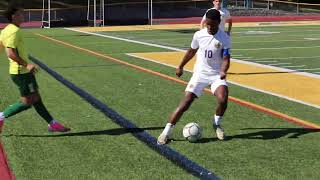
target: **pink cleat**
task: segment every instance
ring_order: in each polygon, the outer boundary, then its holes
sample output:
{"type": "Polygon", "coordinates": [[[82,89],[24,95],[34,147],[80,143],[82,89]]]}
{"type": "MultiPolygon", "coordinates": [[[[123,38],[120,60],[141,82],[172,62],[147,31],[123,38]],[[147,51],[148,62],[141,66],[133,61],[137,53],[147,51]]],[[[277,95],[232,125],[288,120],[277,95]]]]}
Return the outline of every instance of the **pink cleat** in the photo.
{"type": "Polygon", "coordinates": [[[2,133],[2,131],[4,124],[4,120],[1,120],[0,118],[0,133],[2,133]]]}
{"type": "Polygon", "coordinates": [[[48,131],[51,132],[67,132],[71,130],[72,129],[63,126],[63,125],[56,121],[54,121],[54,122],[48,125],[48,131]]]}

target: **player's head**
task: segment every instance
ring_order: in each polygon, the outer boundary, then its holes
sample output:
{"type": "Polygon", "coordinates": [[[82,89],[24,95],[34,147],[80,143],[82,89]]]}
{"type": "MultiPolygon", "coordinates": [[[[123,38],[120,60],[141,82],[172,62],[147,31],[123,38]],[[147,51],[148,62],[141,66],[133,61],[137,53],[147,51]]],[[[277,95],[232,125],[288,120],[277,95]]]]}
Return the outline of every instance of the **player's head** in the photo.
{"type": "Polygon", "coordinates": [[[18,25],[19,25],[24,21],[24,17],[23,8],[17,6],[11,5],[10,4],[6,10],[5,9],[4,15],[8,20],[10,23],[14,23],[18,25]]]}
{"type": "Polygon", "coordinates": [[[221,8],[222,0],[214,0],[212,1],[215,8],[220,9],[221,8]]]}
{"type": "Polygon", "coordinates": [[[206,24],[208,31],[209,34],[216,34],[217,30],[218,32],[220,21],[221,23],[221,15],[219,11],[215,9],[209,9],[211,10],[207,11],[206,16],[206,24]]]}

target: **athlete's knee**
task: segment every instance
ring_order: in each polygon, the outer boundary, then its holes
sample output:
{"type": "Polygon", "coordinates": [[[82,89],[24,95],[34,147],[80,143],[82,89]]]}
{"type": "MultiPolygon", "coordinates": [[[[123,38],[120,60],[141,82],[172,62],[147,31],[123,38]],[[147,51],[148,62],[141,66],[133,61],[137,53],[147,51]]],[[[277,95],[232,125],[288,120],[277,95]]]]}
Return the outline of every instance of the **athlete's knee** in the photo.
{"type": "Polygon", "coordinates": [[[27,105],[31,106],[36,103],[40,101],[41,101],[41,99],[39,95],[37,94],[32,94],[32,95],[21,97],[22,104],[23,103],[27,105]]]}
{"type": "Polygon", "coordinates": [[[182,104],[181,103],[181,108],[183,111],[187,111],[191,105],[194,100],[194,97],[192,96],[187,96],[184,100],[182,104]]]}
{"type": "Polygon", "coordinates": [[[223,106],[227,106],[228,100],[228,96],[224,94],[219,94],[221,95],[217,96],[217,100],[219,105],[223,106]]]}

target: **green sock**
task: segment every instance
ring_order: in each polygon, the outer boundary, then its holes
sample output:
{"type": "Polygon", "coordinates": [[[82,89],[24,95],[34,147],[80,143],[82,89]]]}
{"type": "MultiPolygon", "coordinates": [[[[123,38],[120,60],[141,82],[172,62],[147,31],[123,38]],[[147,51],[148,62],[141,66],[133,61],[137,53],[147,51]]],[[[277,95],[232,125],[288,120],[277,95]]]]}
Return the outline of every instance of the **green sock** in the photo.
{"type": "Polygon", "coordinates": [[[40,101],[34,104],[33,105],[37,113],[45,120],[46,120],[46,121],[49,125],[50,123],[53,119],[49,112],[47,110],[42,101],[40,99],[40,101]]]}
{"type": "Polygon", "coordinates": [[[30,108],[31,106],[25,104],[21,102],[17,102],[17,103],[11,105],[5,109],[3,113],[4,113],[5,118],[7,118],[19,113],[30,108]]]}

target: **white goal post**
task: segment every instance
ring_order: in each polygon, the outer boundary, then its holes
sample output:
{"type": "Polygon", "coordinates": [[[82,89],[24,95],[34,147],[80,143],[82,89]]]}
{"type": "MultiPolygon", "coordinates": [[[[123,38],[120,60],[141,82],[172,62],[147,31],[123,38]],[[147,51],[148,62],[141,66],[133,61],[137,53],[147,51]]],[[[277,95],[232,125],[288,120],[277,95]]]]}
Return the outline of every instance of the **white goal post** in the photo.
{"type": "Polygon", "coordinates": [[[93,21],[93,26],[96,27],[98,23],[97,17],[99,17],[99,20],[100,26],[104,26],[105,20],[105,0],[100,0],[99,3],[100,3],[99,6],[100,7],[99,11],[99,15],[96,13],[98,13],[97,4],[97,0],[93,0],[93,19],[90,19],[91,3],[92,0],[88,0],[87,14],[87,18],[88,22],[91,21],[93,21]]]}

